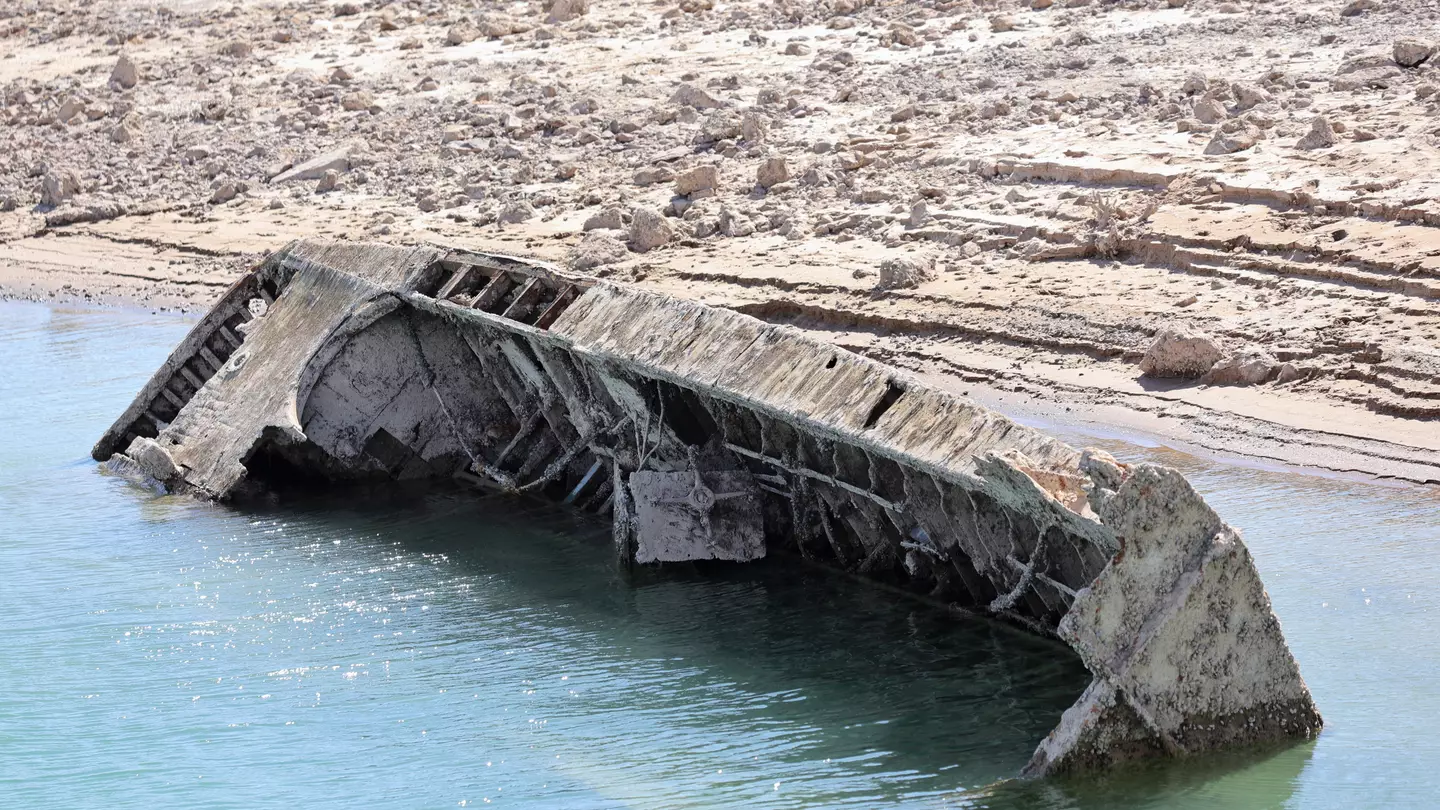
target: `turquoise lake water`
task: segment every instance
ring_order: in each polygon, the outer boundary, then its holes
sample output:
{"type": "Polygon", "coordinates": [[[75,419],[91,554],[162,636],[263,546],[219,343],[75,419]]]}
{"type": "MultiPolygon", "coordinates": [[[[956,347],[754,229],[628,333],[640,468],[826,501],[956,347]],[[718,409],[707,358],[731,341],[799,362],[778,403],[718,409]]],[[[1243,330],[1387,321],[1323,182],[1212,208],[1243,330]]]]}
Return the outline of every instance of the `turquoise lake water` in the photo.
{"type": "Polygon", "coordinates": [[[1258,808],[1434,807],[1440,804],[1440,492],[1241,467],[1116,441],[1099,441],[1127,460],[1151,458],[1183,468],[1227,520],[1242,528],[1328,727],[1315,743],[1124,772],[1101,780],[1008,782],[1089,679],[1064,647],[982,621],[967,621],[877,588],[786,562],[621,577],[611,563],[607,528],[530,504],[447,493],[337,496],[240,511],[154,494],[99,472],[88,449],[189,327],[182,318],[0,302],[0,639],[0,808],[510,807],[601,808],[749,807],[1258,808]]]}

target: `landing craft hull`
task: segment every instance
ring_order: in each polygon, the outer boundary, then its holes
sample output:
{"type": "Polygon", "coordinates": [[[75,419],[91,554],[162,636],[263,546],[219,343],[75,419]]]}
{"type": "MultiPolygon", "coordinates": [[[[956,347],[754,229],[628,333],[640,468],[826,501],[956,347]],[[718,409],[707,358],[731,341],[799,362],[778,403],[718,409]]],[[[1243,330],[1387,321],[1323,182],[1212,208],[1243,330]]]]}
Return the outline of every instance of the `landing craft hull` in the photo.
{"type": "Polygon", "coordinates": [[[741,314],[564,274],[536,261],[429,249],[300,240],[270,257],[216,303],[95,447],[95,459],[169,488],[219,500],[308,477],[342,480],[461,478],[491,489],[528,493],[612,519],[617,551],[627,563],[703,559],[750,561],[773,551],[791,553],[1062,639],[1071,645],[1094,676],[1090,686],[1038,748],[1026,775],[1093,770],[1140,757],[1171,756],[1314,736],[1322,725],[1245,545],[1175,470],[1155,465],[1122,465],[1101,451],[1080,451],[878,363],[741,314]]]}

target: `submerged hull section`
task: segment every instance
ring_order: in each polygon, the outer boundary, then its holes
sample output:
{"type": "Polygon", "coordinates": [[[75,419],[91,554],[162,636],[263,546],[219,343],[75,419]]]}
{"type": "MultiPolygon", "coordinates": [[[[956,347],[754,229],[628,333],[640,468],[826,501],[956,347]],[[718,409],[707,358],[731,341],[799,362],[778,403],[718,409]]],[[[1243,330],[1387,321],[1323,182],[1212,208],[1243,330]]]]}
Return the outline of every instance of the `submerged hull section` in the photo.
{"type": "Polygon", "coordinates": [[[612,519],[617,551],[627,564],[702,559],[742,561],[788,552],[1069,642],[1095,680],[1037,750],[1025,773],[1035,775],[1101,768],[1135,757],[1184,754],[1313,736],[1322,725],[1245,545],[1175,470],[1152,465],[1122,465],[1101,451],[1080,451],[886,366],[741,314],[560,273],[543,264],[507,257],[302,240],[272,256],[228,293],[186,339],[94,449],[96,459],[174,490],[220,500],[302,479],[359,480],[457,477],[489,489],[534,495],[612,519]]]}

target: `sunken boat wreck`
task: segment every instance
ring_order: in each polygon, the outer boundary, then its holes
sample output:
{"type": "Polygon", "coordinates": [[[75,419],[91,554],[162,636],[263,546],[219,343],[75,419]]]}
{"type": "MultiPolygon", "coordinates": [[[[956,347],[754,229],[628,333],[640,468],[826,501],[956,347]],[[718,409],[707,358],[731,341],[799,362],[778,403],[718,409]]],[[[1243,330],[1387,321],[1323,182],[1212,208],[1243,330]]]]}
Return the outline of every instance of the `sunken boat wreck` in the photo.
{"type": "Polygon", "coordinates": [[[1094,680],[1037,749],[1023,773],[1034,776],[1095,770],[1138,758],[1176,756],[1311,737],[1322,724],[1246,546],[1175,470],[1152,464],[1123,465],[1101,450],[1079,450],[882,364],[736,312],[564,273],[544,263],[499,255],[326,241],[297,241],[272,255],[236,284],[198,323],[93,449],[110,469],[203,498],[221,500],[317,478],[333,481],[459,477],[486,489],[529,494],[610,519],[617,552],[628,565],[695,560],[745,561],[788,553],[1068,642],[1094,680]]]}

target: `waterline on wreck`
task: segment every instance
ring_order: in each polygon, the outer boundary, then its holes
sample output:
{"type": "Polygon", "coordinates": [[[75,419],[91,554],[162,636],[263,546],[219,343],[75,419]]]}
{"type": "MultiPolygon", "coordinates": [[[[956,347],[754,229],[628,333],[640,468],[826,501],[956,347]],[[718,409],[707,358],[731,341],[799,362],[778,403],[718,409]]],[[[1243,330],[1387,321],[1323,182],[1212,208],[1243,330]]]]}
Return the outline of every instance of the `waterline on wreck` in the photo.
{"type": "Polygon", "coordinates": [[[1203,464],[1185,470],[1226,518],[1241,526],[1328,725],[1318,742],[1270,754],[1153,770],[1092,782],[983,787],[1015,771],[1085,680],[1063,678],[1063,652],[1001,630],[992,637],[865,588],[776,566],[668,578],[631,590],[614,581],[602,532],[544,510],[511,524],[485,506],[444,498],[361,507],[321,502],[283,513],[227,510],[138,491],[81,461],[88,441],[184,330],[184,325],[120,313],[67,312],[28,305],[2,305],[0,349],[10,370],[2,408],[9,431],[0,500],[12,538],[1,553],[17,655],[0,668],[7,733],[0,741],[0,795],[33,805],[112,797],[146,804],[255,805],[284,795],[323,805],[371,801],[414,806],[505,801],[534,806],[796,805],[1149,806],[1290,806],[1423,805],[1437,785],[1423,764],[1438,754],[1423,729],[1437,708],[1424,686],[1440,656],[1425,631],[1440,562],[1429,494],[1203,464]]]}

